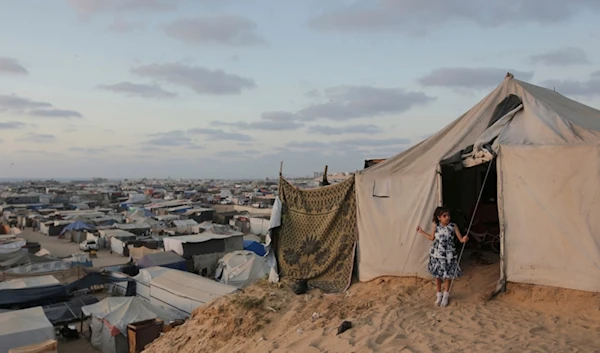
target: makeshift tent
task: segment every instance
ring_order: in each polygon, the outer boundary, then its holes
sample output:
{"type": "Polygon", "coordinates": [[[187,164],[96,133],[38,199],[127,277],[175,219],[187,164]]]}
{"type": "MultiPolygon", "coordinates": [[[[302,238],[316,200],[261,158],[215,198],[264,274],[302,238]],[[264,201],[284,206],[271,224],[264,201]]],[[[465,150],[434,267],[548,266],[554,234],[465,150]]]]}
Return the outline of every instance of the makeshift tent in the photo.
{"type": "Polygon", "coordinates": [[[251,251],[255,253],[259,256],[264,256],[266,253],[265,247],[261,243],[254,241],[248,240],[244,240],[244,250],[246,250],[251,251]]]}
{"type": "Polygon", "coordinates": [[[187,267],[186,260],[172,251],[168,251],[166,252],[159,252],[143,256],[137,263],[140,268],[146,268],[156,266],[158,266],[186,271],[187,271],[187,267]]]}
{"type": "Polygon", "coordinates": [[[104,353],[124,353],[128,352],[127,331],[127,325],[147,320],[158,319],[165,321],[171,320],[171,316],[163,310],[141,299],[134,297],[122,298],[124,297],[109,297],[95,304],[81,307],[83,315],[92,317],[91,327],[92,331],[91,342],[94,347],[101,350],[104,353]]]}
{"type": "Polygon", "coordinates": [[[266,277],[269,273],[270,267],[267,263],[265,258],[251,251],[236,251],[226,255],[219,261],[219,265],[217,269],[215,278],[221,283],[230,285],[240,289],[244,288],[258,280],[266,277]]]}
{"type": "Polygon", "coordinates": [[[67,292],[57,279],[50,275],[45,276],[27,277],[20,279],[11,280],[0,283],[0,307],[5,308],[9,308],[15,306],[30,306],[43,304],[47,304],[60,301],[67,297],[67,292]]]}
{"type": "Polygon", "coordinates": [[[170,270],[160,275],[155,277],[150,280],[150,300],[152,304],[162,307],[170,312],[178,314],[178,318],[189,317],[194,309],[219,297],[227,294],[235,292],[237,288],[219,283],[213,280],[187,272],[176,270],[170,270]]]}
{"type": "Polygon", "coordinates": [[[61,235],[67,232],[68,231],[74,231],[91,230],[95,229],[95,227],[86,223],[82,221],[79,220],[64,227],[60,233],[61,235]]]}
{"type": "Polygon", "coordinates": [[[26,309],[0,313],[0,352],[5,353],[11,349],[55,339],[55,331],[53,326],[46,317],[41,307],[35,307],[26,309]]]}
{"type": "Polygon", "coordinates": [[[430,277],[426,271],[430,243],[415,232],[418,225],[430,227],[433,210],[443,202],[442,177],[440,163],[453,164],[465,169],[494,159],[497,166],[497,199],[501,232],[501,286],[507,281],[553,286],[592,291],[600,291],[600,173],[600,111],[567,98],[556,92],[517,80],[508,75],[501,84],[473,108],[439,132],[405,152],[360,172],[356,176],[359,239],[358,254],[358,275],[362,282],[386,275],[430,277]]]}

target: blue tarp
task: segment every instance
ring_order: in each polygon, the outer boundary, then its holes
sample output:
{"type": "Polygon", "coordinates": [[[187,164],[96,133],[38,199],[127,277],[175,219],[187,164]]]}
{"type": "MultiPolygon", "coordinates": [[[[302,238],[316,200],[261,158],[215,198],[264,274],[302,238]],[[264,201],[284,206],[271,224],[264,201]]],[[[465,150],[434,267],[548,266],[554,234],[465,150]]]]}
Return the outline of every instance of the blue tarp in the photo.
{"type": "Polygon", "coordinates": [[[92,230],[96,228],[93,225],[89,225],[84,222],[80,221],[75,222],[68,225],[61,231],[61,235],[68,231],[75,230],[92,230]]]}
{"type": "Polygon", "coordinates": [[[252,251],[253,252],[259,256],[265,256],[266,252],[264,245],[255,241],[249,240],[244,240],[244,250],[252,251]]]}
{"type": "Polygon", "coordinates": [[[150,254],[144,256],[137,261],[139,268],[146,268],[151,267],[158,266],[185,271],[187,271],[187,267],[186,260],[182,257],[172,251],[162,252],[150,254]]]}

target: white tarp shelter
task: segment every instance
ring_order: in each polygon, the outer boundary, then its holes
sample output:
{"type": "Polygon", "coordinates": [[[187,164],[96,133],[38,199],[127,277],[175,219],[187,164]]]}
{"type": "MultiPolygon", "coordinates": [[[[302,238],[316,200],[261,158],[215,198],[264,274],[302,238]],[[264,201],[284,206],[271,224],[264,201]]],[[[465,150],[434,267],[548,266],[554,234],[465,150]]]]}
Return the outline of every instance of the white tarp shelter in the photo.
{"type": "Polygon", "coordinates": [[[42,307],[34,307],[26,309],[0,313],[0,353],[7,353],[10,349],[29,345],[55,339],[55,330],[53,326],[47,318],[42,307]]]}
{"type": "Polygon", "coordinates": [[[432,212],[442,201],[440,162],[473,144],[473,152],[463,156],[463,166],[469,167],[486,161],[496,155],[498,207],[501,230],[501,283],[510,282],[544,285],[600,292],[600,111],[567,98],[556,92],[514,79],[510,74],[504,81],[478,104],[442,130],[409,150],[360,172],[356,176],[359,239],[358,252],[358,272],[360,281],[367,281],[383,275],[428,277],[427,268],[429,241],[415,233],[417,226],[430,227],[432,212]],[[511,94],[520,98],[522,104],[488,126],[497,106],[511,94]]]}
{"type": "MultiPolygon", "coordinates": [[[[132,277],[136,282],[136,297],[144,300],[166,311],[174,318],[182,319],[190,316],[193,310],[202,305],[214,299],[227,294],[235,292],[238,289],[230,285],[222,284],[210,279],[187,272],[158,266],[141,269],[138,275],[132,277]]],[[[126,289],[126,282],[113,283],[113,291],[124,294],[126,289]]],[[[118,277],[129,278],[124,274],[114,274],[118,277]]]]}
{"type": "Polygon", "coordinates": [[[217,269],[215,278],[221,283],[230,285],[240,289],[244,288],[260,279],[267,277],[270,271],[270,267],[267,263],[266,258],[259,256],[251,251],[241,250],[243,251],[235,251],[227,254],[219,261],[219,265],[217,269]]]}
{"type": "Polygon", "coordinates": [[[154,305],[165,309],[173,313],[177,313],[179,318],[189,317],[193,310],[221,296],[235,292],[238,289],[229,285],[222,284],[210,279],[191,273],[178,270],[171,270],[155,277],[150,280],[150,302],[154,305]]]}
{"type": "Polygon", "coordinates": [[[81,307],[83,315],[92,317],[91,328],[92,330],[91,343],[95,348],[99,349],[104,353],[119,353],[128,351],[127,340],[123,338],[127,336],[127,325],[138,322],[154,319],[160,319],[167,322],[172,318],[170,314],[159,308],[137,297],[109,297],[97,303],[81,307]]]}

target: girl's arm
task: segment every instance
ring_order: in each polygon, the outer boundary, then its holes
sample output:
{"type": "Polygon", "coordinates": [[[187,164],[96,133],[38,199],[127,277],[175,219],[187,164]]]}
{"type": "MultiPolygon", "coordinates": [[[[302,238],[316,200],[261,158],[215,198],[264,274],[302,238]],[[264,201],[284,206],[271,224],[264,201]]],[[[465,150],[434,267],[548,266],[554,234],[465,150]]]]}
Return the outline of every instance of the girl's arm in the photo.
{"type": "Polygon", "coordinates": [[[455,232],[457,237],[461,243],[466,243],[468,240],[468,236],[463,236],[460,231],[458,227],[455,224],[455,232]]]}
{"type": "MultiPolygon", "coordinates": [[[[431,241],[433,241],[435,238],[433,234],[430,234],[426,232],[419,226],[417,229],[417,232],[422,235],[426,238],[431,241]]],[[[433,225],[433,230],[435,230],[435,222],[433,225]]]]}

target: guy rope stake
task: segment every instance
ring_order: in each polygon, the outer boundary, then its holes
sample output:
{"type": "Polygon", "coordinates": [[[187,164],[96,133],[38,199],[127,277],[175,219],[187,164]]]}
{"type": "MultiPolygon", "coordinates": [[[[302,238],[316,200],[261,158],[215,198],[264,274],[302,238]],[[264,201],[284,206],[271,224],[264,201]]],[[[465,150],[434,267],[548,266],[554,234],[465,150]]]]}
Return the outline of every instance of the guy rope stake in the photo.
{"type": "MultiPolygon", "coordinates": [[[[489,163],[483,182],[477,199],[473,213],[471,217],[470,222],[465,235],[462,236],[468,236],[470,232],[475,216],[476,212],[482,196],[483,192],[492,164],[494,160],[492,159],[489,163]]],[[[462,244],[461,251],[458,258],[457,263],[457,272],[460,267],[460,262],[463,255],[466,243],[466,242],[462,244]]],[[[448,291],[449,292],[451,291],[454,280],[455,279],[451,279],[450,285],[448,291]]]]}

